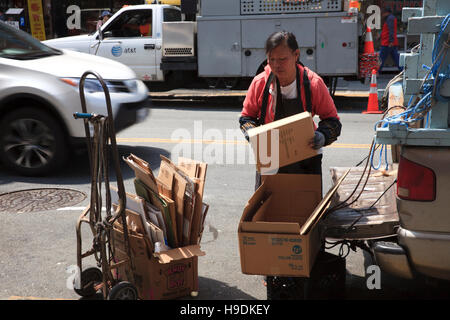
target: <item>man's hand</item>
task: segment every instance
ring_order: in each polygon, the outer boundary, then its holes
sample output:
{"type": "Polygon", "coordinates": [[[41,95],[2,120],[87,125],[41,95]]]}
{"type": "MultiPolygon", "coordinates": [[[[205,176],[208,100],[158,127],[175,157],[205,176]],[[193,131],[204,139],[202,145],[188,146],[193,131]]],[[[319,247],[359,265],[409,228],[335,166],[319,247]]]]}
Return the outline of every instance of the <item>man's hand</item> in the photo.
{"type": "Polygon", "coordinates": [[[244,135],[245,139],[249,142],[249,138],[248,133],[247,131],[251,129],[256,127],[256,126],[253,122],[249,121],[240,125],[240,128],[244,135]]]}
{"type": "Polygon", "coordinates": [[[319,149],[324,146],[325,142],[325,138],[324,134],[319,131],[315,131],[315,135],[314,138],[311,139],[309,143],[309,146],[314,149],[319,149]]]}

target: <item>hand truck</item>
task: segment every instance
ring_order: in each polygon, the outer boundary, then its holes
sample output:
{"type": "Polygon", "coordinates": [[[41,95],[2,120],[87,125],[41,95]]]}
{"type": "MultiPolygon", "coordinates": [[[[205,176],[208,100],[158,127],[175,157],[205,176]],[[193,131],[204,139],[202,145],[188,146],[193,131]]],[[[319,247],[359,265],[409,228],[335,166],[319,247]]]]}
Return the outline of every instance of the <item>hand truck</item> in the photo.
{"type": "Polygon", "coordinates": [[[86,137],[88,154],[90,162],[91,188],[90,203],[80,216],[76,224],[77,247],[77,262],[78,270],[82,271],[82,260],[89,256],[94,255],[97,265],[101,270],[95,267],[87,268],[81,272],[78,284],[74,286],[75,292],[83,297],[94,296],[101,288],[104,299],[112,300],[116,299],[125,300],[134,300],[138,298],[137,290],[133,283],[133,273],[135,269],[131,253],[125,210],[126,206],[126,196],[117,149],[110,95],[107,85],[100,75],[92,71],[85,71],[80,80],[79,85],[82,113],[74,113],[74,119],[83,119],[86,137]],[[84,90],[85,79],[90,75],[94,76],[100,83],[104,91],[108,116],[87,112],[84,90]],[[121,224],[124,236],[124,245],[127,256],[124,260],[118,262],[114,254],[114,247],[112,243],[112,229],[114,224],[121,224]],[[108,151],[111,150],[117,182],[119,199],[117,209],[112,213],[111,195],[110,191],[108,151]],[[89,224],[93,238],[92,248],[83,253],[82,248],[81,226],[83,222],[89,224]],[[124,264],[128,264],[127,278],[130,282],[120,281],[118,273],[112,271],[124,264]],[[102,216],[102,185],[104,181],[106,199],[105,203],[106,213],[105,217],[102,216]],[[90,124],[93,128],[93,137],[91,138],[90,124]]]}

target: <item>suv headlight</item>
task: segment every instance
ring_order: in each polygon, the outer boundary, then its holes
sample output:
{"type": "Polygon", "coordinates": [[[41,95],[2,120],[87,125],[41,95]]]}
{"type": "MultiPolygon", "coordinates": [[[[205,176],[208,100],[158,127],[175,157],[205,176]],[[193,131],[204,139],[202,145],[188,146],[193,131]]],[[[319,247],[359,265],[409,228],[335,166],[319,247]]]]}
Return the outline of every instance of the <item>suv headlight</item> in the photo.
{"type": "MultiPolygon", "coordinates": [[[[86,78],[84,82],[84,91],[89,93],[102,92],[103,90],[102,86],[99,80],[86,78]]],[[[61,81],[74,87],[79,88],[80,78],[60,78],[61,81]]]]}
{"type": "Polygon", "coordinates": [[[126,86],[129,90],[131,92],[136,92],[138,87],[138,80],[134,79],[135,80],[127,80],[123,81],[126,86]]]}
{"type": "MultiPolygon", "coordinates": [[[[124,93],[133,93],[137,91],[138,85],[138,80],[134,79],[129,80],[107,80],[109,81],[104,80],[106,85],[108,88],[109,92],[124,93]]],[[[99,80],[95,79],[86,78],[84,84],[84,88],[85,92],[93,93],[98,92],[103,92],[102,86],[99,80]]],[[[77,88],[79,87],[80,78],[59,78],[65,83],[77,88]]]]}

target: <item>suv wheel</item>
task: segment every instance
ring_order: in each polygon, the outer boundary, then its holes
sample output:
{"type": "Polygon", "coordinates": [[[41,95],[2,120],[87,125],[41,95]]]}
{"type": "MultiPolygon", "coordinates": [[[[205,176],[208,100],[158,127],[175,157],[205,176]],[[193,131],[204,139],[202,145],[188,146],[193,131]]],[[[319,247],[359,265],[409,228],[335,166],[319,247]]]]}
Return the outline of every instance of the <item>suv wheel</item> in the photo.
{"type": "Polygon", "coordinates": [[[0,158],[6,167],[24,175],[34,176],[48,174],[57,171],[65,161],[67,156],[64,131],[62,129],[57,119],[44,111],[32,108],[21,108],[8,113],[0,122],[0,158]]]}

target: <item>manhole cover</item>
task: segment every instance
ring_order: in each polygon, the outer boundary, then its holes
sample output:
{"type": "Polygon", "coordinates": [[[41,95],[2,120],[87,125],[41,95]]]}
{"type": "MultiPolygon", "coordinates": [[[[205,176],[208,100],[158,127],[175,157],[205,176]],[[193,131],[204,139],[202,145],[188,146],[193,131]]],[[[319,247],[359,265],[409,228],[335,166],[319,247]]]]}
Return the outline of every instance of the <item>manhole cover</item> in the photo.
{"type": "Polygon", "coordinates": [[[57,209],[64,206],[71,206],[77,204],[86,199],[86,195],[83,193],[75,190],[51,188],[46,188],[42,189],[32,189],[0,194],[0,212],[26,213],[29,212],[45,211],[57,209]]]}

